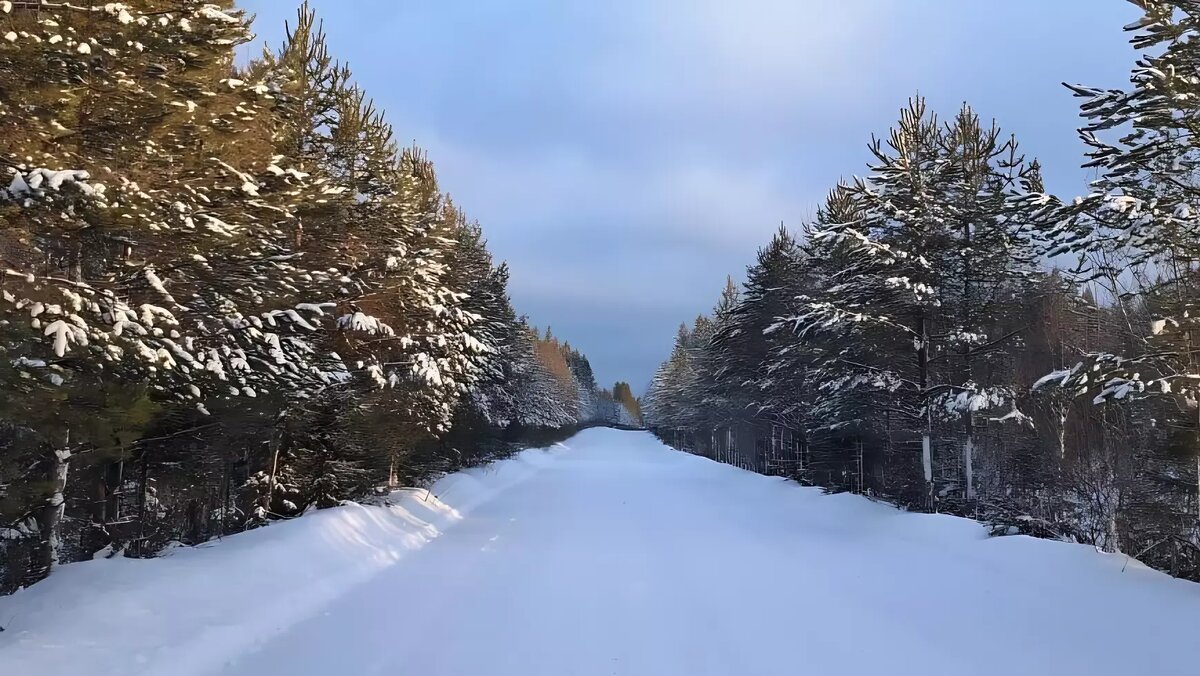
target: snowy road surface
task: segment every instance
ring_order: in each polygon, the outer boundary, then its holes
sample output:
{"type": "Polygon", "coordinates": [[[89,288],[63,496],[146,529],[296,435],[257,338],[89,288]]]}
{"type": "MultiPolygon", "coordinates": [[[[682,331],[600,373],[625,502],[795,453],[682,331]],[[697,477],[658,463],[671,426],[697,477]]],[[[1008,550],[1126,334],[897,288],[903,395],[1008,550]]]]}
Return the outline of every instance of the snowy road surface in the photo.
{"type": "MultiPolygon", "coordinates": [[[[907,514],[850,495],[832,496],[669,450],[645,433],[588,430],[525,471],[440,531],[412,516],[429,538],[399,557],[382,534],[367,530],[339,547],[383,549],[382,565],[351,587],[272,616],[270,628],[252,619],[262,606],[252,591],[264,572],[241,562],[254,547],[254,532],[204,554],[206,576],[237,588],[237,609],[173,637],[166,628],[152,646],[136,636],[123,655],[82,652],[76,672],[46,649],[106,640],[107,624],[82,637],[48,620],[0,636],[0,673],[204,673],[245,675],[564,676],[741,676],[765,674],[1075,675],[1200,674],[1200,585],[1179,581],[1090,548],[1018,537],[990,539],[971,521],[944,516],[907,514]],[[12,671],[5,668],[6,652],[27,668],[37,664],[55,671],[12,671]]],[[[16,611],[52,613],[53,599],[87,580],[68,566],[56,588],[15,603],[16,611]]],[[[139,607],[159,625],[189,621],[186,599],[159,601],[156,595],[139,607]]],[[[171,564],[172,558],[138,564],[178,565],[172,589],[202,583],[198,565],[171,564]]],[[[452,495],[453,480],[438,485],[452,495]]],[[[470,481],[488,483],[486,471],[470,481]]]]}

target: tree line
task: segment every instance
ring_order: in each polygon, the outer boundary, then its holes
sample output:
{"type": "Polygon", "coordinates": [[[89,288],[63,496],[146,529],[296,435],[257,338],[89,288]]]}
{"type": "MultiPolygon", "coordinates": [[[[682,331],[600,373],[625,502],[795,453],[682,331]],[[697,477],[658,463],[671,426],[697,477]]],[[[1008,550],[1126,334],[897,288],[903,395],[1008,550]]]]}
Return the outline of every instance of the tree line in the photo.
{"type": "Polygon", "coordinates": [[[1038,161],[1027,160],[1012,137],[965,105],[949,118],[939,118],[920,97],[910,100],[886,138],[872,137],[867,175],[838,183],[812,220],[794,234],[781,227],[750,266],[741,289],[730,281],[714,311],[680,327],[671,356],[659,369],[643,402],[648,425],[673,445],[832,489],[868,493],[912,508],[968,515],[992,522],[996,533],[1026,533],[1067,539],[1134,555],[1173,574],[1200,580],[1200,325],[1200,154],[1194,126],[1200,115],[1200,7],[1187,0],[1138,0],[1145,16],[1126,28],[1140,54],[1124,90],[1068,86],[1080,102],[1087,167],[1097,172],[1087,195],[1065,200],[1045,192],[1038,161]],[[755,445],[722,440],[725,431],[748,428],[755,445]]]}
{"type": "Polygon", "coordinates": [[[508,268],[491,257],[481,227],[441,190],[432,164],[419,148],[398,145],[383,114],[329,51],[319,22],[305,4],[281,44],[240,65],[234,50],[253,39],[247,16],[228,2],[132,0],[122,3],[0,2],[0,396],[0,593],[39,580],[60,563],[118,553],[147,557],[171,542],[194,543],[497,457],[523,444],[553,440],[582,424],[638,424],[629,398],[597,387],[587,357],[519,316],[507,296],[508,268]]]}

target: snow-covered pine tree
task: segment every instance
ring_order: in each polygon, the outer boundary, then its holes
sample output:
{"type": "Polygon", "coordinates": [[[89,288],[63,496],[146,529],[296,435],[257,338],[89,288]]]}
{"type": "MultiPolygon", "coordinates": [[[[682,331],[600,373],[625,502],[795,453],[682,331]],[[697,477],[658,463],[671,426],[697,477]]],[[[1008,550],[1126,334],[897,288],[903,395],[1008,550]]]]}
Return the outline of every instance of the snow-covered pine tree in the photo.
{"type": "MultiPolygon", "coordinates": [[[[1142,53],[1131,73],[1129,88],[1109,90],[1067,85],[1081,100],[1081,114],[1086,121],[1079,134],[1089,149],[1087,166],[1099,171],[1090,194],[1065,205],[1040,195],[1038,214],[1056,223],[1054,254],[1077,254],[1080,259],[1074,278],[1077,283],[1090,283],[1102,288],[1101,300],[1113,303],[1127,329],[1127,344],[1120,353],[1088,351],[1074,367],[1047,375],[1038,386],[1061,385],[1100,404],[1154,397],[1178,408],[1168,417],[1200,439],[1200,355],[1196,346],[1200,338],[1200,278],[1196,275],[1200,254],[1200,192],[1196,180],[1200,167],[1194,121],[1200,112],[1200,81],[1194,76],[1200,60],[1200,6],[1190,0],[1145,0],[1135,3],[1144,11],[1142,18],[1125,28],[1132,33],[1131,44],[1142,53]]],[[[1200,441],[1191,443],[1193,486],[1200,495],[1200,441]]]]}
{"type": "Polygon", "coordinates": [[[495,381],[502,376],[504,355],[499,348],[500,341],[508,339],[517,322],[507,292],[508,269],[495,266],[479,224],[468,220],[460,214],[455,230],[455,243],[450,267],[455,291],[460,295],[463,309],[473,318],[470,334],[489,349],[468,352],[471,362],[466,383],[468,390],[473,391],[479,383],[485,380],[495,381]]]}
{"type": "Polygon", "coordinates": [[[946,251],[926,254],[943,273],[939,293],[938,334],[931,337],[934,342],[933,368],[940,391],[931,404],[950,423],[962,423],[961,460],[964,499],[975,499],[976,416],[984,416],[993,421],[1027,424],[1030,419],[1018,410],[1011,361],[1004,350],[1017,344],[1025,328],[1018,318],[1025,298],[1030,297],[1040,276],[1036,244],[1040,235],[1011,205],[1025,190],[1040,183],[1038,165],[1024,163],[1014,138],[1005,139],[994,122],[989,128],[981,125],[978,115],[966,104],[943,131],[941,143],[947,162],[953,169],[944,193],[950,207],[946,251]]]}
{"type": "Polygon", "coordinates": [[[747,417],[763,417],[792,429],[798,429],[800,422],[777,405],[778,399],[768,401],[769,394],[787,386],[784,381],[792,380],[787,373],[768,373],[768,355],[782,336],[776,332],[768,332],[791,307],[794,296],[803,291],[800,277],[802,261],[801,251],[794,237],[781,225],[768,244],[757,252],[757,261],[747,269],[747,275],[740,298],[714,336],[713,347],[717,368],[716,379],[729,401],[731,410],[747,417]]]}
{"type": "Polygon", "coordinates": [[[802,249],[806,263],[803,276],[796,282],[787,310],[767,331],[774,337],[765,369],[776,387],[767,391],[766,404],[775,414],[802,421],[800,452],[805,479],[844,484],[843,476],[850,472],[864,444],[880,447],[887,473],[907,493],[908,461],[892,466],[897,444],[893,435],[893,419],[901,419],[891,408],[892,382],[884,370],[889,360],[872,341],[878,325],[850,316],[848,321],[837,321],[820,314],[809,314],[814,309],[824,312],[834,302],[839,302],[844,291],[841,279],[859,258],[855,243],[819,235],[830,227],[861,222],[861,214],[847,186],[843,184],[830,191],[814,222],[806,225],[802,249]]]}
{"type": "Polygon", "coordinates": [[[559,345],[547,329],[545,338],[539,336],[535,328],[530,327],[526,332],[527,342],[516,365],[518,369],[517,415],[516,421],[521,427],[552,429],[571,426],[578,423],[578,412],[577,387],[559,345]]]}
{"type": "Polygon", "coordinates": [[[845,265],[825,290],[822,300],[811,302],[791,322],[802,335],[851,325],[857,340],[872,347],[858,355],[863,361],[840,356],[837,362],[846,369],[821,387],[865,390],[882,396],[904,443],[918,435],[928,505],[933,499],[931,370],[929,364],[933,323],[939,303],[937,291],[941,284],[941,272],[928,257],[944,233],[949,209],[941,195],[952,171],[939,150],[940,125],[936,117],[927,113],[924,100],[916,97],[901,112],[900,122],[892,131],[886,148],[878,137],[869,145],[874,158],[869,177],[856,179],[844,192],[854,202],[855,221],[828,223],[812,234],[815,240],[841,247],[845,265]]]}
{"type": "MultiPolygon", "coordinates": [[[[233,48],[251,37],[243,15],[210,3],[184,1],[164,10],[158,3],[108,4],[103,6],[45,5],[38,11],[17,8],[3,19],[15,37],[0,45],[0,72],[6,100],[28,103],[0,108],[0,151],[10,179],[0,195],[6,245],[0,309],[5,318],[0,378],[15,385],[8,399],[68,406],[70,391],[91,389],[110,372],[128,383],[146,382],[157,397],[196,401],[216,395],[247,396],[323,381],[324,371],[312,358],[308,337],[323,309],[313,298],[284,293],[295,269],[285,256],[279,259],[279,224],[293,218],[289,207],[307,187],[307,176],[272,154],[270,132],[279,118],[270,84],[239,79],[233,67],[233,48]]],[[[45,569],[55,562],[63,493],[72,450],[88,442],[57,424],[52,431],[53,457],[46,463],[53,490],[40,517],[45,569]]]]}
{"type": "Polygon", "coordinates": [[[690,360],[690,374],[683,386],[681,406],[685,414],[683,426],[693,430],[713,429],[727,426],[746,419],[751,415],[744,400],[738,398],[738,375],[722,370],[730,356],[717,341],[717,337],[728,327],[740,302],[740,289],[731,276],[727,276],[723,289],[711,317],[705,316],[697,319],[690,336],[694,344],[690,360]]]}
{"type": "Polygon", "coordinates": [[[469,298],[473,312],[481,314],[479,333],[490,347],[481,375],[462,405],[470,408],[492,427],[505,428],[516,420],[520,391],[531,367],[532,347],[527,325],[516,315],[506,291],[509,274],[508,265],[502,264],[489,271],[486,281],[469,298]]]}
{"type": "Polygon", "coordinates": [[[569,367],[576,387],[577,413],[578,422],[582,424],[593,422],[603,421],[607,414],[598,396],[598,390],[591,365],[586,356],[580,352],[564,342],[562,346],[563,357],[569,367]]]}
{"type": "Polygon", "coordinates": [[[918,97],[904,110],[885,147],[879,139],[873,140],[871,173],[834,194],[849,203],[836,209],[848,217],[829,219],[811,234],[816,245],[829,247],[820,257],[843,259],[842,268],[832,272],[819,300],[810,301],[790,322],[802,334],[857,334],[837,341],[842,347],[821,389],[847,388],[873,390],[887,401],[887,410],[896,415],[895,424],[887,423],[886,438],[918,434],[927,505],[934,501],[934,423],[947,417],[965,420],[961,475],[964,497],[974,498],[972,463],[974,449],[973,416],[984,411],[1014,405],[1011,388],[981,384],[978,365],[1018,333],[1014,330],[995,335],[1004,303],[1009,302],[1021,281],[1032,273],[1034,257],[1022,224],[1011,217],[1012,192],[1028,170],[1016,152],[1015,142],[1002,140],[998,128],[984,129],[973,112],[966,107],[944,127],[918,97]],[[846,354],[855,340],[871,347],[846,354]]]}
{"type": "Polygon", "coordinates": [[[691,373],[691,363],[694,345],[692,330],[685,324],[680,324],[670,356],[657,370],[650,384],[643,407],[643,411],[648,425],[661,436],[669,440],[684,426],[683,392],[691,373]]]}
{"type": "MultiPolygon", "coordinates": [[[[718,426],[729,423],[723,398],[713,383],[716,366],[710,351],[716,324],[714,319],[700,314],[690,327],[685,324],[680,326],[671,355],[655,374],[648,391],[643,411],[647,425],[670,443],[678,445],[690,436],[700,432],[706,434],[718,426]]],[[[737,289],[729,279],[717,308],[719,314],[725,315],[736,305],[737,289]]]]}
{"type": "MultiPolygon", "coordinates": [[[[331,60],[323,31],[312,10],[304,4],[279,51],[266,53],[258,69],[286,74],[283,87],[294,122],[284,130],[282,145],[346,189],[303,206],[303,228],[295,232],[297,246],[315,269],[330,270],[337,283],[330,296],[337,302],[337,329],[326,346],[348,365],[348,378],[336,387],[361,392],[355,411],[386,410],[393,416],[394,434],[376,448],[396,461],[424,440],[447,429],[460,399],[478,376],[488,349],[469,329],[479,316],[463,305],[476,281],[491,261],[470,259],[486,253],[481,238],[471,244],[471,227],[461,213],[440,194],[432,165],[418,148],[397,149],[390,126],[361,89],[354,85],[349,69],[331,60]],[[461,268],[453,263],[456,255],[464,256],[461,268]]],[[[353,425],[348,434],[372,434],[353,425]]]]}

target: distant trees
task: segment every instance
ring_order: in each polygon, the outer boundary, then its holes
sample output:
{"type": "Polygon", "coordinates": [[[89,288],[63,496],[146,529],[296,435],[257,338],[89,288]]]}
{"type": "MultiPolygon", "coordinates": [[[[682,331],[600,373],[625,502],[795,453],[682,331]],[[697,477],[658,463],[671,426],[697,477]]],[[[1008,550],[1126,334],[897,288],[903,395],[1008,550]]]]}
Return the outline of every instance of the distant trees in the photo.
{"type": "Polygon", "coordinates": [[[869,173],[837,187],[799,238],[782,229],[760,252],[735,303],[680,329],[672,355],[659,370],[644,401],[648,426],[679,447],[827,487],[881,495],[906,505],[979,516],[1007,530],[1063,537],[1132,553],[1177,575],[1200,577],[1200,417],[1195,384],[1200,378],[1192,336],[1199,298],[1193,126],[1199,16],[1192,2],[1141,2],[1146,17],[1131,27],[1135,47],[1145,50],[1126,91],[1070,87],[1081,99],[1089,163],[1100,172],[1089,196],[1064,202],[1044,193],[1039,164],[1024,160],[1016,143],[967,107],[943,123],[916,97],[885,140],[872,139],[869,173]]]}
{"type": "Polygon", "coordinates": [[[508,268],[492,260],[480,227],[442,193],[433,166],[420,149],[397,147],[391,127],[345,67],[329,54],[319,22],[304,5],[282,44],[244,66],[235,65],[234,49],[252,38],[245,15],[227,2],[132,0],[124,3],[2,3],[0,18],[0,340],[0,592],[38,580],[59,563],[105,553],[151,555],[172,539],[190,543],[345,500],[505,452],[512,443],[603,418],[594,404],[599,395],[586,357],[549,336],[542,338],[514,311],[507,294],[508,268]]]}
{"type": "Polygon", "coordinates": [[[614,402],[619,407],[616,414],[616,422],[624,425],[641,427],[643,423],[640,401],[633,393],[629,383],[619,381],[614,384],[611,394],[614,402]]]}

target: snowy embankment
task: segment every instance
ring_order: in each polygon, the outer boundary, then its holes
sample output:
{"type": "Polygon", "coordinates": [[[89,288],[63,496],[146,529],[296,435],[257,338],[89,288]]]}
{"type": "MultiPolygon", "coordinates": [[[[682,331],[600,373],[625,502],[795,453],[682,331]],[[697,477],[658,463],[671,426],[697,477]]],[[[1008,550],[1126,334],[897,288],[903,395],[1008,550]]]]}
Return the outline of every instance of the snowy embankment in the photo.
{"type": "Polygon", "coordinates": [[[224,659],[257,645],[312,615],[333,599],[362,584],[437,537],[479,505],[532,476],[567,447],[560,443],[548,450],[530,449],[503,461],[445,476],[428,489],[404,489],[393,492],[384,506],[349,504],[194,547],[180,547],[157,559],[102,559],[63,566],[46,580],[0,601],[0,675],[101,674],[200,674],[220,665],[224,659]]]}
{"type": "Polygon", "coordinates": [[[176,676],[240,675],[595,676],[773,676],[784,674],[935,676],[1195,676],[1200,660],[1195,621],[1200,617],[1200,585],[1169,578],[1121,555],[1102,554],[1089,547],[1016,536],[991,539],[977,522],[949,516],[905,513],[854,495],[832,495],[670,450],[645,433],[590,428],[565,443],[570,452],[526,452],[515,459],[441,480],[427,501],[423,492],[404,496],[395,507],[343,507],[150,561],[96,561],[64,567],[48,581],[0,602],[0,623],[12,617],[10,630],[0,635],[0,675],[169,674],[176,676]]]}

